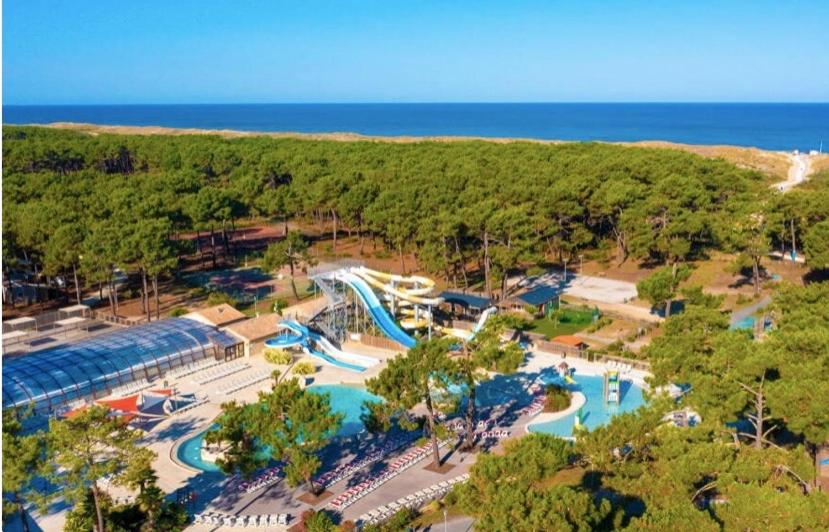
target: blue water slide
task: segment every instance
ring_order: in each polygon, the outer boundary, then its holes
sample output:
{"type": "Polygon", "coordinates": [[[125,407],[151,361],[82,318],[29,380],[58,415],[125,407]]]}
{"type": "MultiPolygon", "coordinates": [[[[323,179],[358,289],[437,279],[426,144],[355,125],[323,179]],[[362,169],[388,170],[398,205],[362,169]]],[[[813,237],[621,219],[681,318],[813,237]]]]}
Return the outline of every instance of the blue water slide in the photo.
{"type": "Polygon", "coordinates": [[[266,340],[264,344],[268,347],[282,348],[300,345],[303,351],[310,355],[321,359],[335,366],[354,371],[361,372],[366,370],[366,367],[340,360],[324,352],[313,348],[309,339],[321,344],[325,341],[322,336],[312,331],[307,327],[293,320],[284,320],[277,325],[282,329],[290,331],[295,334],[285,334],[266,340]]]}
{"type": "Polygon", "coordinates": [[[348,285],[358,296],[376,324],[387,337],[395,341],[408,348],[414,347],[416,343],[415,339],[407,334],[389,314],[379,299],[369,285],[361,278],[351,273],[343,272],[337,273],[337,279],[348,285]]]}

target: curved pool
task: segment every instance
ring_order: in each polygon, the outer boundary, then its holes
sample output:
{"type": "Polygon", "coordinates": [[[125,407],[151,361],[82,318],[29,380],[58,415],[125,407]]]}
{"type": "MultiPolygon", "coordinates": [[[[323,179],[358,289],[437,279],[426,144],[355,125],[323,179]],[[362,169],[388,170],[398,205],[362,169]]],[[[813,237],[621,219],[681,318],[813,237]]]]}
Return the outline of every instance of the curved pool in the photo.
{"type": "MultiPolygon", "coordinates": [[[[367,410],[363,406],[363,402],[379,402],[383,399],[359,387],[340,385],[317,385],[307,388],[312,393],[329,393],[332,410],[344,414],[344,418],[341,426],[337,433],[337,437],[347,437],[355,435],[363,431],[364,426],[361,420],[361,414],[367,410]]],[[[178,460],[189,467],[208,472],[220,472],[220,468],[213,463],[202,460],[201,451],[204,435],[208,431],[204,431],[186,440],[179,445],[176,454],[178,460]]]]}
{"type": "MultiPolygon", "coordinates": [[[[581,408],[582,416],[581,423],[590,430],[594,429],[609,422],[612,417],[618,414],[635,410],[644,403],[642,389],[628,380],[621,380],[621,401],[619,405],[604,403],[604,378],[600,376],[584,375],[576,374],[573,378],[577,384],[565,384],[562,378],[557,375],[542,375],[542,380],[547,384],[554,383],[563,386],[572,391],[582,392],[586,399],[586,404],[581,408]]],[[[556,420],[529,426],[529,431],[556,435],[563,437],[573,436],[573,429],[575,421],[576,412],[556,420]]]]}

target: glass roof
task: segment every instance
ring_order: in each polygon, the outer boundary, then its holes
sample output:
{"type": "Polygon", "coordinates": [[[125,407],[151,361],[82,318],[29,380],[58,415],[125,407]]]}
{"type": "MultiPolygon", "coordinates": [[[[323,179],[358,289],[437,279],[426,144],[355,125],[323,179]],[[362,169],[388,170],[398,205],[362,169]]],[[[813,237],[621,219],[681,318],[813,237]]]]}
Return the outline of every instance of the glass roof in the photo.
{"type": "Polygon", "coordinates": [[[38,411],[49,411],[80,398],[107,395],[112,388],[144,378],[159,376],[169,370],[213,355],[213,346],[218,347],[223,358],[224,348],[237,344],[238,340],[226,333],[207,325],[185,318],[172,318],[119,330],[73,343],[58,346],[4,361],[2,370],[3,396],[3,408],[27,405],[34,402],[38,411]]]}

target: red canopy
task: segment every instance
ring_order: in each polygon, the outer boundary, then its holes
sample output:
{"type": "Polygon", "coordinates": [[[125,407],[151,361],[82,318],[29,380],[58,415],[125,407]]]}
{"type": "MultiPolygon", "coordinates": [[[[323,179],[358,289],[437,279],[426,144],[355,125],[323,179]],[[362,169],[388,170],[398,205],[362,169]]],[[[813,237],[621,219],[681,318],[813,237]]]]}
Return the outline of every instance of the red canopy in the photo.
{"type": "Polygon", "coordinates": [[[116,410],[128,413],[139,413],[138,404],[139,394],[138,394],[116,399],[102,400],[98,400],[97,403],[102,405],[109,406],[112,410],[116,410]]]}
{"type": "Polygon", "coordinates": [[[157,389],[155,390],[150,390],[150,393],[158,394],[159,395],[171,396],[175,393],[173,389],[157,389]]]}

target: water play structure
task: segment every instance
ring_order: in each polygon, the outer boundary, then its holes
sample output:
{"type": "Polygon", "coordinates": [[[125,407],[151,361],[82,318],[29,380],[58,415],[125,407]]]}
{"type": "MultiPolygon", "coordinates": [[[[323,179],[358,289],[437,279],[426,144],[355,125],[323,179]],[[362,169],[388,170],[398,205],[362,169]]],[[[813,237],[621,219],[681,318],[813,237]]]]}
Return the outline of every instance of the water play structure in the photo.
{"type": "Polygon", "coordinates": [[[292,320],[285,320],[276,325],[283,332],[278,336],[265,341],[267,347],[283,349],[297,346],[307,354],[337,367],[361,372],[380,362],[373,358],[343,351],[337,347],[322,335],[313,331],[306,326],[292,320]]]}
{"type": "Polygon", "coordinates": [[[615,370],[607,370],[604,375],[604,394],[605,402],[619,404],[621,401],[620,384],[621,382],[619,372],[615,370]]]}
{"type": "Polygon", "coordinates": [[[435,310],[444,300],[431,295],[435,287],[435,282],[426,277],[414,275],[406,276],[381,272],[367,268],[363,265],[337,264],[315,270],[310,277],[327,299],[326,305],[306,325],[290,319],[279,323],[279,336],[266,341],[266,346],[276,348],[298,347],[308,354],[332,365],[355,371],[363,371],[378,362],[374,359],[344,351],[337,345],[343,343],[349,335],[366,333],[381,334],[407,349],[414,347],[418,338],[431,338],[435,332],[460,338],[467,341],[473,338],[495,311],[494,307],[485,310],[471,331],[440,326],[434,323],[435,310]]]}

